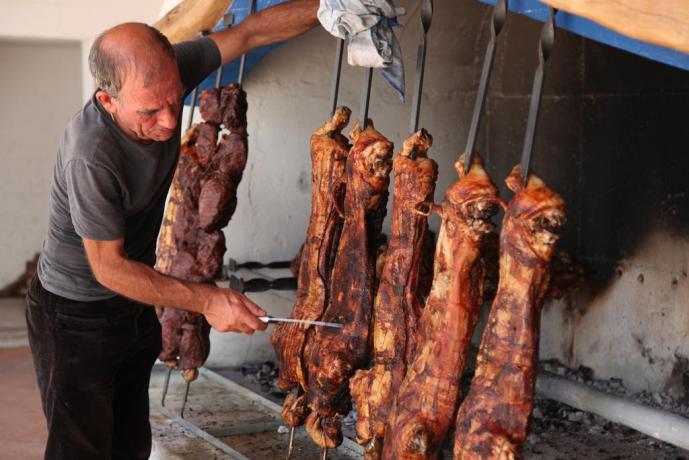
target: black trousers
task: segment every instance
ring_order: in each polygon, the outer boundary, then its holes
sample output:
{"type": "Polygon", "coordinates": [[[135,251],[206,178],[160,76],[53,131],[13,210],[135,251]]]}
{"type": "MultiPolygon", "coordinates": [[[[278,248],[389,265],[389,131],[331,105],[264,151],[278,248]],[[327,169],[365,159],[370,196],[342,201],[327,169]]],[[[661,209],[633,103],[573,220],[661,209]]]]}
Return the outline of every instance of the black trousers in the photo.
{"type": "Polygon", "coordinates": [[[49,433],[45,454],[45,460],[84,460],[147,459],[151,451],[151,437],[148,390],[151,368],[161,348],[161,336],[160,327],[153,308],[119,296],[107,300],[92,302],[78,302],[55,295],[45,290],[35,275],[28,292],[26,312],[30,345],[49,433]]]}

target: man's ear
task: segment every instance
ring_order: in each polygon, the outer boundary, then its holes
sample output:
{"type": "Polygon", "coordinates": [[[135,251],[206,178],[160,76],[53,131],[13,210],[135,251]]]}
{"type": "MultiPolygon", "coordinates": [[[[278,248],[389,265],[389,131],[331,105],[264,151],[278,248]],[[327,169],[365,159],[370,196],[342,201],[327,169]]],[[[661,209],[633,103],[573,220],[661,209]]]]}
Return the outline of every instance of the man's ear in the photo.
{"type": "Polygon", "coordinates": [[[113,115],[117,112],[117,108],[115,102],[115,98],[107,92],[99,89],[96,93],[96,98],[106,111],[113,115]]]}

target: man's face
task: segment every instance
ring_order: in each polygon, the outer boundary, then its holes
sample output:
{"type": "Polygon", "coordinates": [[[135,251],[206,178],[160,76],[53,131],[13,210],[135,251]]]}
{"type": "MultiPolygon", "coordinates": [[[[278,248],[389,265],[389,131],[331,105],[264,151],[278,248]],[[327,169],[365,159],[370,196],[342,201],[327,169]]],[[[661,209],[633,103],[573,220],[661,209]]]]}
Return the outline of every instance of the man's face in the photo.
{"type": "Polygon", "coordinates": [[[175,134],[179,115],[183,101],[183,89],[176,64],[171,59],[158,74],[158,78],[145,86],[143,76],[137,75],[126,78],[117,98],[112,99],[114,111],[111,111],[117,124],[123,129],[128,136],[138,142],[161,141],[167,141],[175,134]]]}

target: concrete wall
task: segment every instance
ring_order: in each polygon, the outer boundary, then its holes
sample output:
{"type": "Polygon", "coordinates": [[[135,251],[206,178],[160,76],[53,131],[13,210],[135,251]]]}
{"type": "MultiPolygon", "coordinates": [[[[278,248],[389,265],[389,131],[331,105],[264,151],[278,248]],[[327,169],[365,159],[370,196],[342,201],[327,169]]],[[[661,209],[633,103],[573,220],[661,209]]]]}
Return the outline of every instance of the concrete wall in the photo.
{"type": "Polygon", "coordinates": [[[2,262],[0,266],[0,286],[4,286],[24,271],[24,263],[39,251],[46,231],[49,188],[58,141],[66,123],[81,106],[81,87],[80,44],[76,42],[53,42],[0,40],[0,100],[4,109],[0,112],[0,137],[3,141],[2,165],[0,172],[0,236],[2,251],[2,262]]]}

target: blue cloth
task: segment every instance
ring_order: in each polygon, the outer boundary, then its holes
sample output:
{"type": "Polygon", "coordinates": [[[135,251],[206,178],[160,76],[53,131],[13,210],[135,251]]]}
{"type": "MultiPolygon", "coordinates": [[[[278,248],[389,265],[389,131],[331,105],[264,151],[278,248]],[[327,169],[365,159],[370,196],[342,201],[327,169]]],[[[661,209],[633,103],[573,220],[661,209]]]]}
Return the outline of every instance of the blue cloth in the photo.
{"type": "Polygon", "coordinates": [[[357,66],[379,68],[383,77],[391,86],[403,102],[405,91],[405,79],[401,48],[392,28],[398,25],[396,18],[406,13],[403,8],[397,8],[392,0],[320,0],[320,6],[318,12],[318,18],[324,28],[333,35],[339,38],[348,40],[347,56],[349,65],[357,66]]]}
{"type": "MultiPolygon", "coordinates": [[[[253,50],[247,54],[245,64],[244,74],[245,78],[264,56],[274,49],[285,43],[283,42],[282,42],[258,48],[253,50]]],[[[226,14],[234,14],[234,19],[233,24],[238,24],[246,18],[249,14],[250,0],[234,0],[226,14]]],[[[238,80],[239,66],[240,59],[238,58],[224,65],[221,82],[221,86],[225,86],[238,80]]],[[[256,0],[256,11],[260,11],[267,8],[283,3],[289,0],[256,0]]],[[[199,91],[201,91],[215,87],[216,72],[214,72],[199,84],[199,91]]],[[[212,31],[215,32],[225,29],[224,25],[221,20],[212,31]]],[[[187,97],[184,104],[191,105],[191,97],[187,97]]]]}

